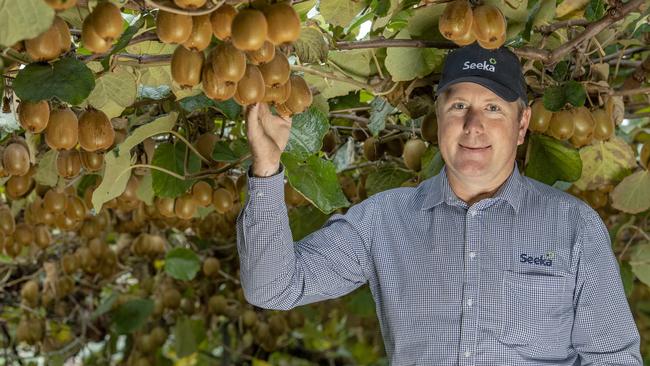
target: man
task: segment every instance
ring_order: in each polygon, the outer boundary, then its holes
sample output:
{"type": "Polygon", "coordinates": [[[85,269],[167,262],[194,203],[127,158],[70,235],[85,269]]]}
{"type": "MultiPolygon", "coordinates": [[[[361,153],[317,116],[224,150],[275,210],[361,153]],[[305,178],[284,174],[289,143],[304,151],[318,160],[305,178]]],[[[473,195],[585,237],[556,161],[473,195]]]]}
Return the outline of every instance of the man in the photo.
{"type": "Polygon", "coordinates": [[[492,51],[473,45],[453,51],[447,58],[437,92],[438,141],[445,167],[440,174],[413,188],[399,188],[380,193],[350,208],[345,215],[333,215],[323,227],[297,243],[293,243],[283,198],[283,173],[279,157],[287,142],[291,121],[272,116],[266,106],[254,106],[248,116],[248,135],[254,160],[249,176],[249,198],[238,219],[238,249],[240,254],[242,287],[249,302],[263,308],[285,309],[346,294],[368,282],[373,295],[388,357],[394,365],[642,365],[639,349],[640,338],[626,300],[606,227],[593,209],[568,194],[520,175],[515,163],[516,149],[524,140],[530,116],[520,63],[514,54],[504,48],[492,51]]]}

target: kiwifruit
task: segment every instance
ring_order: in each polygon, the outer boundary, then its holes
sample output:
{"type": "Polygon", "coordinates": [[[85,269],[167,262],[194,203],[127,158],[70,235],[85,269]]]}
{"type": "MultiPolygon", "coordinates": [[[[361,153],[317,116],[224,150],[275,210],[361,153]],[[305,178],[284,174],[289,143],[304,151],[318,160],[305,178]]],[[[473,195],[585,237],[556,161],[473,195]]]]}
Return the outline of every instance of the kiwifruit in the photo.
{"type": "Polygon", "coordinates": [[[551,121],[553,114],[553,112],[546,109],[544,106],[542,99],[538,99],[533,102],[531,109],[531,116],[529,124],[529,130],[536,132],[543,133],[547,131],[551,121]]]}
{"type": "Polygon", "coordinates": [[[203,53],[199,51],[191,51],[181,45],[176,48],[172,56],[171,63],[172,79],[183,88],[189,88],[198,84],[201,82],[201,72],[204,60],[203,53]]]}
{"type": "Polygon", "coordinates": [[[91,172],[100,171],[104,164],[104,154],[100,152],[89,152],[82,149],[80,153],[81,164],[86,171],[91,172]]]}
{"type": "Polygon", "coordinates": [[[79,143],[83,149],[90,152],[106,150],[112,146],[115,138],[115,132],[111,123],[106,114],[100,110],[90,108],[81,113],[78,123],[79,143]]]}
{"type": "Polygon", "coordinates": [[[288,205],[296,207],[303,205],[307,203],[307,201],[303,195],[296,190],[287,182],[285,182],[284,187],[284,191],[285,201],[288,205]]]}
{"type": "Polygon", "coordinates": [[[131,174],[128,181],[124,191],[120,194],[119,199],[123,201],[137,201],[138,199],[137,191],[140,184],[140,180],[135,174],[131,174]]]}
{"type": "Polygon", "coordinates": [[[264,14],[266,18],[268,30],[267,37],[274,45],[278,45],[295,42],[300,37],[301,25],[300,19],[293,7],[285,3],[277,3],[264,8],[264,14]]]}
{"type": "Polygon", "coordinates": [[[405,165],[410,169],[418,172],[421,168],[421,159],[423,155],[427,148],[425,142],[419,139],[411,139],[405,144],[403,156],[405,165]]]}
{"type": "Polygon", "coordinates": [[[65,107],[67,108],[53,110],[50,114],[49,120],[45,132],[45,141],[50,148],[58,150],[68,150],[74,148],[78,141],[78,120],[72,109],[65,107]]]}
{"type": "Polygon", "coordinates": [[[593,118],[589,110],[586,107],[582,106],[573,109],[572,113],[575,125],[574,132],[571,138],[571,142],[577,147],[580,147],[587,144],[591,139],[594,128],[595,123],[593,118]]]}
{"type": "Polygon", "coordinates": [[[108,249],[104,243],[98,238],[94,238],[89,241],[88,246],[90,252],[92,256],[99,260],[103,260],[102,259],[106,253],[107,253],[108,249]]]}
{"type": "Polygon", "coordinates": [[[167,12],[163,10],[159,10],[156,20],[156,34],[161,42],[171,44],[181,44],[188,40],[193,30],[193,22],[191,16],[167,12]]]}
{"type": "Polygon", "coordinates": [[[214,205],[216,211],[223,214],[229,211],[233,206],[233,198],[231,193],[227,189],[223,188],[219,188],[214,191],[213,196],[212,204],[214,205]]]}
{"type": "Polygon", "coordinates": [[[33,227],[23,222],[24,223],[18,223],[14,232],[13,235],[15,241],[23,246],[30,246],[34,239],[33,227]]]}
{"type": "Polygon", "coordinates": [[[573,135],[575,127],[575,122],[572,115],[571,111],[567,110],[562,110],[554,113],[551,119],[547,133],[551,136],[559,140],[567,140],[573,135]]]}
{"type": "Polygon", "coordinates": [[[400,157],[403,155],[404,151],[404,141],[400,138],[395,138],[391,139],[387,140],[389,141],[382,142],[383,148],[383,150],[387,152],[390,155],[396,157],[400,157]]]}
{"type": "Polygon", "coordinates": [[[207,0],[173,0],[175,5],[176,5],[181,8],[186,9],[195,9],[203,7],[206,4],[207,0]]]}
{"type": "Polygon", "coordinates": [[[65,214],[66,216],[75,221],[81,221],[86,217],[87,209],[85,203],[80,197],[75,195],[71,196],[68,196],[67,207],[66,205],[65,214]]]}
{"type": "Polygon", "coordinates": [[[224,174],[220,174],[217,178],[217,184],[219,188],[224,188],[229,191],[233,198],[237,197],[238,195],[238,191],[235,182],[228,175],[224,174]]]}
{"type": "Polygon", "coordinates": [[[288,81],[280,86],[274,87],[265,86],[265,93],[263,101],[266,103],[281,104],[286,102],[291,94],[291,83],[292,82],[288,81]]]}
{"type": "MultiPolygon", "coordinates": [[[[217,78],[212,67],[208,65],[209,66],[204,67],[202,73],[202,88],[206,96],[214,100],[220,101],[227,100],[233,97],[237,89],[237,83],[227,81],[223,81],[217,78]]],[[[211,159],[211,156],[205,158],[211,159]]]]}
{"type": "Polygon", "coordinates": [[[10,199],[15,200],[21,198],[31,190],[35,183],[32,177],[31,172],[22,176],[11,176],[5,184],[5,192],[10,199]]]}
{"type": "Polygon", "coordinates": [[[205,181],[197,181],[192,187],[192,196],[197,205],[204,207],[208,206],[212,203],[212,199],[213,191],[211,185],[205,181]]]}
{"type": "Polygon", "coordinates": [[[35,280],[29,280],[22,285],[21,292],[21,297],[30,307],[34,307],[38,304],[39,296],[39,283],[35,280]]]}
{"type": "Polygon", "coordinates": [[[55,10],[60,10],[58,11],[66,10],[76,5],[77,4],[77,0],[45,0],[48,6],[49,6],[55,10]]]}
{"type": "Polygon", "coordinates": [[[21,126],[27,131],[34,133],[41,133],[47,126],[50,113],[50,109],[47,100],[42,100],[37,102],[21,101],[18,110],[18,115],[21,126]]]}
{"type": "Polygon", "coordinates": [[[471,31],[473,19],[472,9],[468,0],[454,0],[446,5],[444,10],[439,19],[438,27],[441,34],[447,39],[454,41],[457,39],[464,37],[471,31]]]}
{"type": "Polygon", "coordinates": [[[79,267],[78,263],[77,258],[75,255],[71,254],[64,254],[61,259],[61,266],[63,270],[63,272],[67,274],[71,274],[75,272],[79,267]]]}
{"type": "Polygon", "coordinates": [[[156,346],[160,346],[164,344],[167,339],[168,335],[164,328],[160,326],[157,326],[151,330],[150,334],[154,343],[156,346]]]}
{"type": "Polygon", "coordinates": [[[254,65],[248,64],[246,67],[246,71],[243,78],[237,83],[237,90],[234,96],[235,100],[241,105],[250,105],[261,101],[264,97],[265,88],[264,85],[264,79],[258,67],[254,65]]]}
{"type": "Polygon", "coordinates": [[[89,17],[96,34],[107,42],[111,43],[119,38],[123,31],[123,21],[119,7],[108,1],[97,3],[97,5],[89,16],[89,17]]]}
{"type": "Polygon", "coordinates": [[[615,128],[614,121],[611,119],[603,108],[598,108],[592,111],[592,115],[595,122],[593,133],[593,137],[598,140],[604,141],[609,139],[613,136],[615,128]]]}
{"type": "Polygon", "coordinates": [[[244,326],[250,328],[257,324],[258,319],[257,314],[254,310],[248,309],[246,309],[243,313],[241,317],[242,318],[242,322],[244,326]]]}
{"type": "Polygon", "coordinates": [[[324,136],[322,142],[322,146],[321,150],[327,154],[331,154],[338,145],[338,143],[339,145],[338,136],[334,130],[329,130],[324,136]]]}
{"type": "Polygon", "coordinates": [[[472,32],[483,48],[497,48],[501,46],[505,40],[505,34],[507,25],[506,20],[499,8],[489,4],[483,4],[473,9],[472,32]]]}
{"type": "Polygon", "coordinates": [[[220,80],[224,81],[237,82],[242,79],[246,71],[246,57],[244,53],[236,48],[232,44],[226,43],[221,43],[211,52],[210,60],[215,76],[220,80]]]}
{"type": "Polygon", "coordinates": [[[237,14],[237,10],[233,6],[229,4],[222,4],[218,9],[211,13],[210,18],[211,25],[212,31],[216,38],[223,41],[229,39],[231,35],[231,28],[232,22],[234,18],[237,14]]]}
{"type": "Polygon", "coordinates": [[[79,152],[75,148],[70,150],[65,150],[59,151],[56,162],[58,175],[64,178],[69,179],[77,176],[81,169],[81,160],[79,152]]]}
{"type": "Polygon", "coordinates": [[[170,218],[175,217],[174,209],[174,205],[175,201],[173,198],[163,197],[156,197],[155,201],[155,205],[158,211],[158,213],[164,217],[170,218]]]}
{"type": "Polygon", "coordinates": [[[431,112],[424,116],[421,125],[421,134],[423,139],[431,143],[437,143],[437,134],[438,128],[437,121],[437,117],[435,112],[431,112]]]}
{"type": "Polygon", "coordinates": [[[237,14],[232,21],[231,30],[231,39],[234,46],[240,50],[245,51],[253,51],[262,47],[267,37],[267,24],[265,16],[261,11],[253,9],[244,9],[237,14]]]}
{"type": "Polygon", "coordinates": [[[650,170],[650,141],[647,141],[642,145],[641,150],[639,155],[640,159],[640,162],[641,166],[648,170],[649,168],[650,170]]]}
{"type": "Polygon", "coordinates": [[[66,196],[64,192],[60,192],[53,188],[47,191],[43,199],[43,206],[44,210],[55,214],[59,214],[64,212],[67,206],[68,201],[66,196]]]}
{"type": "Polygon", "coordinates": [[[203,274],[207,277],[214,277],[218,276],[221,266],[219,259],[218,259],[214,257],[209,257],[204,260],[202,267],[203,274]]]}
{"type": "Polygon", "coordinates": [[[262,74],[264,80],[264,84],[272,87],[276,87],[286,83],[289,79],[291,70],[287,57],[281,52],[277,52],[270,62],[260,65],[259,69],[262,74]]]}
{"type": "Polygon", "coordinates": [[[382,147],[377,141],[374,137],[370,137],[364,141],[363,146],[363,154],[366,159],[370,161],[375,161],[381,158],[384,152],[382,147]]]}
{"type": "Polygon", "coordinates": [[[574,134],[569,140],[570,142],[574,147],[579,148],[583,146],[588,145],[592,142],[593,138],[593,134],[587,135],[580,135],[574,134]]]}
{"type": "Polygon", "coordinates": [[[23,343],[31,344],[36,343],[32,340],[31,331],[31,325],[27,317],[21,317],[16,328],[15,335],[16,339],[16,343],[20,343],[25,342],[23,343]]]}
{"type": "Polygon", "coordinates": [[[7,174],[15,176],[22,176],[28,173],[30,169],[30,156],[29,151],[23,143],[19,142],[11,142],[4,150],[2,157],[2,161],[3,167],[6,173],[7,174]]]}
{"type": "Polygon", "coordinates": [[[458,38],[454,39],[453,42],[459,46],[466,46],[476,42],[476,38],[473,33],[471,29],[462,35],[458,38]]]}
{"type": "Polygon", "coordinates": [[[57,30],[59,34],[59,38],[60,52],[61,54],[66,52],[70,50],[72,42],[71,34],[69,28],[68,24],[62,19],[57,16],[54,21],[54,26],[57,30]]]}
{"type": "Polygon", "coordinates": [[[183,44],[186,48],[195,51],[202,51],[207,48],[210,43],[212,36],[212,30],[209,17],[208,15],[198,16],[192,17],[193,26],[192,31],[189,37],[183,44]]]}
{"type": "Polygon", "coordinates": [[[311,105],[313,97],[308,85],[305,80],[301,77],[293,74],[290,78],[291,86],[291,93],[288,99],[284,104],[290,109],[292,113],[296,114],[301,113],[311,105]]]}
{"type": "Polygon", "coordinates": [[[34,61],[49,61],[55,59],[61,54],[62,47],[61,42],[61,36],[58,27],[54,25],[57,22],[53,22],[49,29],[34,38],[25,40],[25,47],[28,54],[34,61]]]}
{"type": "Polygon", "coordinates": [[[43,249],[48,247],[52,242],[52,237],[48,227],[45,224],[35,225],[34,232],[34,241],[39,247],[43,249]]]}
{"type": "Polygon", "coordinates": [[[174,206],[174,212],[177,217],[184,220],[191,220],[197,211],[198,206],[192,195],[186,193],[176,198],[174,206]]]}
{"type": "Polygon", "coordinates": [[[247,51],[246,54],[249,62],[255,65],[258,65],[266,63],[270,61],[274,58],[276,52],[274,44],[268,41],[265,41],[262,47],[257,50],[253,51],[247,51]]]}
{"type": "Polygon", "coordinates": [[[162,302],[164,307],[168,309],[177,309],[180,305],[181,299],[181,295],[179,291],[174,288],[167,288],[163,290],[162,297],[162,302]]]}
{"type": "Polygon", "coordinates": [[[279,314],[274,314],[268,318],[268,322],[271,333],[275,335],[275,336],[279,336],[285,333],[288,329],[288,325],[283,315],[279,314]]]}
{"type": "Polygon", "coordinates": [[[112,43],[104,39],[98,35],[91,21],[91,16],[90,15],[83,21],[82,27],[81,40],[85,48],[89,50],[94,53],[104,53],[108,51],[111,47],[112,43]]]}
{"type": "Polygon", "coordinates": [[[219,136],[210,132],[206,132],[198,137],[195,143],[196,148],[199,153],[205,158],[209,160],[212,158],[212,153],[214,149],[215,144],[219,141],[219,136]]]}

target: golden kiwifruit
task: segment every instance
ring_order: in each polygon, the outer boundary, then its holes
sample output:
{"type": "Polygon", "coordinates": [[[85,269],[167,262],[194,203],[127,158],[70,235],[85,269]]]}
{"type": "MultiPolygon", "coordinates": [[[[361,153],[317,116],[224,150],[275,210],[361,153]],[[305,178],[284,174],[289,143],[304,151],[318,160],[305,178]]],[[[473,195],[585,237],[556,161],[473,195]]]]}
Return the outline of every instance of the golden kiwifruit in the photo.
{"type": "Polygon", "coordinates": [[[99,36],[95,30],[91,21],[91,16],[89,16],[83,21],[82,27],[81,40],[85,48],[89,50],[94,53],[104,53],[108,51],[111,47],[112,43],[106,40],[99,36]]]}
{"type": "Polygon", "coordinates": [[[123,21],[119,7],[108,1],[98,3],[89,16],[92,25],[97,35],[106,41],[111,43],[119,38],[123,31],[123,21]]]}
{"type": "Polygon", "coordinates": [[[204,207],[209,206],[212,202],[213,189],[209,183],[205,181],[197,181],[192,187],[192,196],[198,206],[204,207]]]}
{"type": "Polygon", "coordinates": [[[216,277],[219,273],[221,266],[219,259],[218,259],[214,257],[209,257],[204,260],[202,267],[203,274],[207,277],[216,277]]]}
{"type": "Polygon", "coordinates": [[[164,217],[170,218],[175,217],[174,210],[174,205],[175,201],[173,198],[163,197],[156,197],[155,201],[155,205],[158,211],[158,213],[164,217]]]}
{"type": "Polygon", "coordinates": [[[285,201],[288,205],[296,207],[303,205],[307,203],[307,201],[304,196],[291,186],[289,182],[285,182],[284,187],[284,191],[285,201]]]}
{"type": "Polygon", "coordinates": [[[50,148],[58,150],[69,150],[76,146],[78,139],[78,120],[72,109],[65,107],[67,108],[53,110],[50,114],[49,120],[45,132],[45,141],[50,148]]]}
{"type": "Polygon", "coordinates": [[[242,105],[247,105],[259,102],[263,100],[265,90],[263,77],[258,67],[250,64],[246,66],[246,71],[243,78],[237,83],[237,90],[234,97],[237,102],[242,105]]]}
{"type": "Polygon", "coordinates": [[[58,152],[57,161],[56,163],[58,175],[64,178],[69,179],[77,176],[81,169],[81,160],[80,156],[79,151],[75,149],[69,150],[63,150],[58,152]]]}
{"type": "Polygon", "coordinates": [[[288,99],[284,104],[290,109],[292,113],[296,114],[301,113],[305,110],[311,105],[313,97],[308,85],[305,80],[301,77],[293,74],[290,78],[291,86],[291,93],[288,99]]]}
{"type": "Polygon", "coordinates": [[[89,152],[81,149],[80,156],[82,165],[85,170],[89,172],[93,172],[101,170],[104,164],[104,154],[100,152],[89,152]]]}
{"type": "Polygon", "coordinates": [[[43,199],[43,209],[47,211],[55,214],[59,214],[64,212],[67,206],[68,202],[67,198],[64,192],[59,192],[54,188],[50,188],[46,193],[43,199]]]}
{"type": "Polygon", "coordinates": [[[193,22],[191,16],[167,12],[163,10],[159,10],[156,20],[156,33],[160,41],[171,44],[181,44],[188,40],[193,30],[193,22]]]}
{"type": "Polygon", "coordinates": [[[212,203],[214,206],[216,211],[223,214],[229,211],[233,206],[233,197],[231,193],[227,189],[223,188],[219,188],[214,191],[213,196],[212,203]]]}
{"type": "Polygon", "coordinates": [[[31,190],[35,183],[32,177],[31,172],[22,176],[11,176],[5,184],[5,192],[10,199],[15,200],[21,198],[31,190]]]}
{"type": "Polygon", "coordinates": [[[63,231],[76,231],[81,227],[81,222],[73,219],[65,214],[57,214],[55,220],[56,227],[63,231]]]}
{"type": "Polygon", "coordinates": [[[33,227],[25,223],[18,223],[14,232],[13,235],[15,241],[23,246],[30,246],[34,239],[33,227]]]}
{"type": "Polygon", "coordinates": [[[7,174],[15,176],[22,176],[28,173],[30,169],[30,156],[29,151],[23,143],[19,142],[11,142],[4,150],[2,157],[2,162],[4,170],[7,174]]]}
{"type": "Polygon", "coordinates": [[[583,146],[588,145],[592,142],[593,138],[593,135],[578,135],[574,134],[569,140],[572,145],[577,148],[579,148],[583,146]]]}
{"type": "Polygon", "coordinates": [[[608,115],[604,108],[598,108],[591,112],[595,123],[593,133],[593,137],[598,140],[604,141],[609,139],[613,136],[615,128],[614,122],[608,115]]]}
{"type": "Polygon", "coordinates": [[[424,141],[419,139],[411,139],[405,144],[404,148],[403,157],[405,165],[410,169],[418,172],[421,168],[421,159],[427,147],[424,141]]]}
{"type": "Polygon", "coordinates": [[[366,159],[370,161],[375,161],[381,158],[383,154],[383,147],[377,141],[374,137],[370,137],[364,141],[363,146],[363,154],[366,159]]]}
{"type": "Polygon", "coordinates": [[[27,131],[34,133],[41,133],[47,126],[50,113],[50,109],[47,100],[42,100],[37,102],[21,101],[18,110],[18,115],[21,126],[27,131]]]}
{"type": "Polygon", "coordinates": [[[106,114],[100,110],[90,108],[81,113],[78,123],[79,145],[85,150],[90,152],[106,150],[112,146],[115,138],[115,132],[111,123],[106,114]]]}
{"type": "Polygon", "coordinates": [[[75,272],[79,267],[78,261],[76,256],[73,254],[64,254],[61,259],[61,266],[63,270],[63,272],[67,274],[71,274],[75,272]]]}
{"type": "Polygon", "coordinates": [[[431,143],[437,143],[437,134],[438,128],[437,121],[437,117],[435,112],[431,112],[424,116],[421,125],[421,134],[423,139],[431,143]]]}
{"type": "Polygon", "coordinates": [[[160,346],[164,344],[168,337],[168,335],[164,328],[160,326],[156,326],[156,327],[152,329],[150,335],[152,336],[154,343],[158,346],[160,346]]]}
{"type": "Polygon", "coordinates": [[[35,307],[38,303],[39,297],[39,283],[35,280],[29,280],[22,285],[21,292],[21,299],[31,307],[35,307]]]}
{"type": "Polygon", "coordinates": [[[587,144],[591,141],[592,135],[594,128],[595,123],[593,118],[589,110],[586,107],[582,106],[573,109],[572,112],[575,127],[574,132],[571,138],[571,142],[575,147],[579,147],[583,146],[587,144]]]}
{"type": "Polygon", "coordinates": [[[211,25],[212,31],[216,38],[223,41],[229,39],[231,35],[231,30],[232,22],[234,18],[237,14],[237,10],[233,6],[229,4],[222,4],[218,9],[211,13],[210,18],[211,25]]]}
{"type": "Polygon", "coordinates": [[[28,54],[34,61],[49,61],[55,59],[61,54],[62,49],[61,40],[61,36],[58,27],[54,25],[57,22],[53,22],[49,29],[34,38],[25,40],[25,47],[28,54]]]}
{"type": "Polygon", "coordinates": [[[470,30],[460,37],[453,40],[453,42],[459,46],[466,46],[476,42],[476,38],[473,33],[471,29],[470,30]]]}
{"type": "Polygon", "coordinates": [[[181,295],[179,291],[174,288],[167,288],[163,290],[162,297],[162,302],[164,307],[168,309],[177,309],[180,305],[181,299],[181,295]]]}
{"type": "Polygon", "coordinates": [[[640,155],[640,165],[646,169],[650,169],[650,141],[646,141],[642,146],[641,148],[640,155]]]}
{"type": "Polygon", "coordinates": [[[237,89],[237,83],[227,81],[223,81],[217,78],[211,66],[208,65],[202,69],[202,88],[206,96],[214,100],[220,101],[227,100],[233,97],[237,89]]]}
{"type": "Polygon", "coordinates": [[[279,86],[275,87],[265,86],[265,93],[264,97],[263,102],[267,103],[280,104],[285,103],[291,95],[291,82],[287,80],[287,82],[279,86]]]}
{"type": "Polygon", "coordinates": [[[242,79],[246,71],[246,57],[244,53],[236,48],[232,44],[226,43],[221,43],[212,52],[210,56],[210,63],[213,69],[215,76],[220,80],[224,81],[237,82],[242,79]]]}
{"type": "Polygon", "coordinates": [[[192,195],[186,193],[176,198],[174,206],[174,210],[175,216],[179,218],[185,220],[191,220],[197,211],[198,206],[192,195]]]}
{"type": "Polygon", "coordinates": [[[48,6],[49,6],[55,10],[60,10],[58,11],[66,10],[76,5],[77,4],[77,0],[45,0],[48,6]]]}
{"type": "Polygon", "coordinates": [[[186,9],[195,9],[203,7],[206,4],[207,0],[173,0],[176,5],[181,8],[186,9]]]}
{"type": "Polygon", "coordinates": [[[446,5],[444,10],[439,19],[438,27],[441,34],[447,39],[454,41],[457,39],[465,37],[471,31],[473,19],[473,15],[471,6],[468,0],[454,0],[446,5]]]}
{"type": "Polygon", "coordinates": [[[551,119],[547,133],[551,136],[559,140],[567,140],[573,135],[575,127],[575,123],[571,111],[567,110],[562,110],[554,113],[551,119]]]}
{"type": "Polygon", "coordinates": [[[500,9],[492,5],[484,4],[473,9],[472,32],[483,48],[497,48],[501,46],[505,40],[505,34],[507,25],[506,20],[500,9]]]}
{"type": "Polygon", "coordinates": [[[131,174],[124,191],[123,191],[119,197],[120,200],[127,201],[137,201],[138,199],[137,191],[140,184],[140,180],[135,174],[131,174]]]}
{"type": "Polygon", "coordinates": [[[267,37],[267,24],[265,16],[261,11],[253,9],[244,9],[237,14],[232,21],[231,28],[231,39],[234,46],[240,50],[245,51],[253,51],[262,47],[267,37]]]}
{"type": "Polygon", "coordinates": [[[172,56],[171,63],[172,79],[183,88],[189,88],[198,84],[201,82],[201,72],[204,60],[203,53],[199,51],[191,51],[181,45],[176,48],[172,56]]]}
{"type": "Polygon", "coordinates": [[[238,195],[238,191],[236,185],[233,180],[228,175],[224,174],[220,174],[217,178],[216,182],[219,188],[224,188],[229,191],[233,198],[236,198],[238,195]]]}
{"type": "Polygon", "coordinates": [[[291,69],[287,57],[281,52],[277,52],[270,62],[260,65],[259,68],[264,80],[265,85],[273,87],[276,87],[286,83],[289,79],[291,69]]]}
{"type": "Polygon", "coordinates": [[[45,224],[35,225],[34,232],[34,241],[40,248],[44,249],[48,247],[52,242],[52,237],[49,229],[45,224]]]}
{"type": "Polygon", "coordinates": [[[284,103],[277,103],[273,106],[278,114],[279,115],[286,118],[287,117],[291,116],[294,112],[287,106],[286,102],[284,103]]]}
{"type": "Polygon", "coordinates": [[[531,116],[529,124],[529,130],[536,132],[543,133],[547,131],[551,120],[553,116],[553,112],[546,109],[544,106],[542,99],[538,99],[533,102],[531,109],[531,116]]]}
{"type": "Polygon", "coordinates": [[[253,51],[247,51],[246,54],[249,62],[255,65],[258,65],[266,63],[270,61],[274,58],[276,52],[275,47],[270,41],[265,41],[263,45],[260,49],[253,51]]]}
{"type": "Polygon", "coordinates": [[[189,37],[183,44],[186,48],[195,51],[202,51],[208,47],[211,41],[212,35],[212,30],[209,17],[208,15],[198,16],[192,17],[193,26],[192,31],[189,37]]]}
{"type": "Polygon", "coordinates": [[[219,141],[219,136],[210,132],[206,132],[198,137],[195,143],[196,148],[201,155],[205,158],[209,160],[212,158],[212,153],[214,149],[215,144],[219,141]]]}
{"type": "Polygon", "coordinates": [[[267,35],[267,39],[275,45],[280,45],[286,43],[290,43],[294,42],[299,38],[301,29],[301,23],[298,15],[291,5],[284,3],[277,3],[264,8],[264,14],[266,18],[268,30],[267,35]]]}
{"type": "Polygon", "coordinates": [[[62,19],[57,16],[54,21],[54,26],[57,30],[59,34],[59,40],[60,50],[61,54],[66,52],[70,50],[72,42],[71,34],[69,28],[68,24],[62,19]]]}
{"type": "Polygon", "coordinates": [[[255,326],[257,324],[258,320],[257,314],[254,310],[248,309],[246,309],[241,316],[243,325],[246,327],[251,328],[255,326]]]}

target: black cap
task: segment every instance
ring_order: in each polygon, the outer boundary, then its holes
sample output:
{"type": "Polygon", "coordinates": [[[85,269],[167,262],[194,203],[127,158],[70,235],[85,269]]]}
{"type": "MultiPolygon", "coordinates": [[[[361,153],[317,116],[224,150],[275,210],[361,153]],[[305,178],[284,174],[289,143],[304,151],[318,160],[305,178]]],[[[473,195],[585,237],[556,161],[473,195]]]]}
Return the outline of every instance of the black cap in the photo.
{"type": "Polygon", "coordinates": [[[521,98],[524,102],[528,101],[521,65],[516,55],[508,49],[504,47],[492,50],[482,48],[477,42],[470,45],[459,48],[449,53],[446,59],[436,94],[439,94],[451,85],[461,82],[473,82],[486,87],[505,100],[511,102],[521,98]]]}

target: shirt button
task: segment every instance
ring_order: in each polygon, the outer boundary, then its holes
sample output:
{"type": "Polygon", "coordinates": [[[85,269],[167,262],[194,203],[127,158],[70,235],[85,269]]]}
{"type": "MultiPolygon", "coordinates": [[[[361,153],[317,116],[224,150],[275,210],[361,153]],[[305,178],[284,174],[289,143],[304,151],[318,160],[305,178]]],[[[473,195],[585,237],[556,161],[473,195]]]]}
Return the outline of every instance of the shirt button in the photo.
{"type": "Polygon", "coordinates": [[[469,350],[464,352],[464,357],[469,358],[471,356],[471,352],[469,350]]]}
{"type": "Polygon", "coordinates": [[[472,251],[470,253],[469,251],[469,256],[472,260],[473,259],[476,257],[476,252],[472,251]]]}
{"type": "Polygon", "coordinates": [[[467,301],[467,305],[470,307],[472,307],[473,303],[473,299],[468,299],[467,301]]]}

